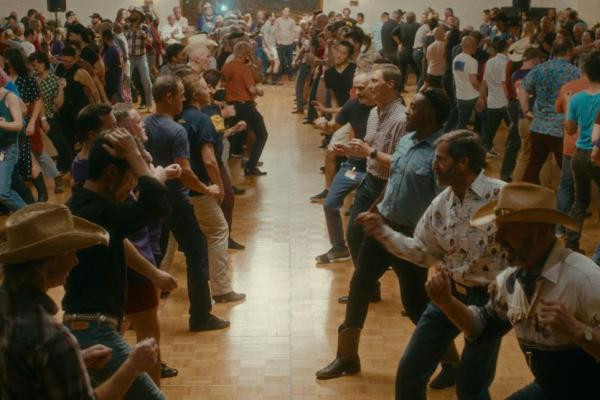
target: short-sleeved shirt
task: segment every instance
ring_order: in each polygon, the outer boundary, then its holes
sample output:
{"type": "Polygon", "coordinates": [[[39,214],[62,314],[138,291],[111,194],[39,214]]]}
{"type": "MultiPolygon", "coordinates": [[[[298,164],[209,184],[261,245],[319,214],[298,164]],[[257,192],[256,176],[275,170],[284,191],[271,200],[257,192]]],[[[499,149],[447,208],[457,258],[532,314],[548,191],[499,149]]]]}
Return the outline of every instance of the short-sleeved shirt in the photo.
{"type": "MultiPolygon", "coordinates": [[[[168,116],[153,114],[145,118],[145,128],[148,139],[146,143],[146,148],[152,156],[154,164],[165,167],[174,163],[177,158],[190,159],[190,150],[186,129],[168,116]]],[[[170,195],[171,206],[174,208],[189,203],[189,189],[178,179],[174,179],[166,182],[170,195]]]]}
{"type": "MultiPolygon", "coordinates": [[[[567,113],[567,105],[565,97],[565,94],[569,92],[574,94],[586,89],[589,84],[589,79],[583,77],[577,80],[568,82],[562,87],[556,102],[556,111],[562,114],[567,113]]],[[[565,129],[563,140],[563,155],[572,156],[574,153],[576,148],[576,144],[579,134],[579,128],[577,134],[572,135],[567,133],[565,129]]]]}
{"type": "Polygon", "coordinates": [[[106,73],[105,74],[105,87],[107,90],[107,92],[113,93],[117,91],[120,85],[122,74],[122,62],[121,51],[118,46],[111,46],[105,48],[103,59],[105,66],[106,73]]]}
{"type": "MultiPolygon", "coordinates": [[[[378,106],[371,109],[367,123],[367,129],[364,141],[375,149],[391,155],[395,150],[400,138],[406,134],[406,108],[402,103],[402,99],[398,98],[388,105],[382,111],[378,106]]],[[[389,175],[389,168],[376,160],[369,158],[367,161],[367,172],[381,180],[386,180],[389,175]]]]}
{"type": "MultiPolygon", "coordinates": [[[[363,140],[366,134],[368,118],[373,107],[362,103],[357,99],[349,99],[342,107],[340,111],[336,116],[336,123],[343,126],[348,123],[350,124],[353,130],[355,138],[363,140]]],[[[358,171],[366,171],[366,160],[361,158],[353,157],[349,157],[347,161],[353,165],[358,171]]]]}
{"type": "Polygon", "coordinates": [[[245,102],[252,101],[253,97],[249,90],[252,87],[256,85],[250,66],[239,59],[235,59],[223,65],[222,72],[225,83],[226,97],[227,102],[245,102]]]}
{"type": "Polygon", "coordinates": [[[431,31],[431,29],[428,24],[422,24],[416,32],[413,47],[415,49],[424,49],[425,47],[425,40],[427,36],[431,31]]]}
{"type": "Polygon", "coordinates": [[[566,60],[562,58],[556,58],[535,66],[525,77],[521,82],[521,86],[530,93],[534,91],[536,98],[532,112],[534,116],[530,128],[532,132],[558,137],[563,137],[563,125],[564,115],[556,112],[555,108],[555,104],[561,88],[565,83],[580,78],[580,73],[579,69],[571,64],[566,60]]]}
{"type": "Polygon", "coordinates": [[[508,100],[505,91],[504,86],[506,66],[508,59],[506,55],[499,53],[487,62],[483,78],[486,82],[488,95],[487,96],[487,107],[491,109],[498,109],[508,105],[508,100]]]}
{"type": "Polygon", "coordinates": [[[15,81],[15,83],[19,91],[19,95],[24,103],[28,104],[37,100],[40,98],[40,94],[36,80],[32,76],[28,75],[19,75],[15,81]]]}
{"type": "Polygon", "coordinates": [[[402,22],[396,27],[392,33],[392,35],[398,38],[402,44],[402,51],[400,51],[398,55],[400,59],[406,59],[412,57],[412,52],[415,41],[416,33],[421,26],[416,22],[402,22]]]}
{"type": "Polygon", "coordinates": [[[459,100],[471,100],[476,98],[479,96],[479,92],[474,88],[470,79],[471,74],[477,76],[478,72],[478,62],[470,55],[465,53],[461,53],[454,58],[452,67],[456,91],[456,98],[459,100]]]}
{"type": "Polygon", "coordinates": [[[45,114],[47,118],[53,118],[55,113],[55,100],[58,95],[58,91],[59,79],[54,73],[50,71],[46,78],[38,80],[39,84],[39,88],[44,102],[45,110],[45,114]]]}
{"type": "Polygon", "coordinates": [[[212,183],[209,176],[201,154],[202,148],[205,144],[213,144],[217,162],[221,162],[222,143],[218,134],[215,129],[209,116],[193,106],[186,106],[183,111],[179,123],[186,129],[190,148],[190,163],[193,171],[202,182],[207,185],[212,183]]]}
{"type": "Polygon", "coordinates": [[[415,132],[410,133],[401,138],[391,159],[390,173],[383,200],[378,206],[378,210],[383,217],[392,222],[401,226],[414,228],[427,208],[440,191],[436,181],[432,166],[435,155],[435,142],[443,133],[442,129],[434,133],[424,140],[418,141],[415,132]]]}
{"type": "Polygon", "coordinates": [[[390,19],[384,23],[381,29],[381,37],[382,49],[383,53],[394,53],[397,49],[397,43],[393,40],[392,33],[398,24],[395,20],[390,19]]]}
{"type": "MultiPolygon", "coordinates": [[[[511,74],[511,83],[514,88],[517,94],[520,87],[522,79],[530,72],[530,69],[518,69],[511,74]]],[[[530,93],[529,107],[532,108],[535,100],[535,96],[530,93]]],[[[524,118],[523,111],[519,105],[519,117],[520,119],[524,118]]]]}
{"type": "Polygon", "coordinates": [[[576,148],[584,150],[593,150],[592,137],[592,132],[596,117],[600,111],[600,93],[592,95],[585,91],[574,94],[569,103],[569,108],[566,120],[577,122],[578,126],[579,136],[576,143],[576,148]]]}
{"type": "Polygon", "coordinates": [[[349,63],[343,71],[339,72],[334,66],[326,70],[324,74],[326,88],[332,90],[332,91],[339,106],[344,105],[350,97],[350,90],[352,89],[354,76],[356,69],[356,63],[349,63]]]}

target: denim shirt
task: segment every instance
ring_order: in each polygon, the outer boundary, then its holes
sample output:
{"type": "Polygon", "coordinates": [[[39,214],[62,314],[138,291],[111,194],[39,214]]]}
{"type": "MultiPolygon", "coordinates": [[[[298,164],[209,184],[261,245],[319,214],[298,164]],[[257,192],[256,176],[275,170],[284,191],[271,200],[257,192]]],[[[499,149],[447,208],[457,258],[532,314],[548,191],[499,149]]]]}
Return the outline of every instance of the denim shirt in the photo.
{"type": "Polygon", "coordinates": [[[414,228],[425,210],[440,191],[435,178],[432,166],[435,155],[435,142],[443,133],[442,129],[434,133],[424,140],[418,142],[415,131],[401,138],[391,160],[390,174],[382,202],[378,206],[378,210],[383,217],[392,222],[399,225],[414,228]]]}
{"type": "Polygon", "coordinates": [[[579,69],[571,64],[567,60],[560,58],[556,58],[536,66],[526,75],[521,82],[521,86],[530,93],[534,93],[536,98],[532,112],[534,116],[530,129],[534,133],[545,134],[556,137],[563,137],[563,126],[564,114],[556,112],[555,104],[561,88],[565,83],[580,78],[580,73],[579,69]]]}

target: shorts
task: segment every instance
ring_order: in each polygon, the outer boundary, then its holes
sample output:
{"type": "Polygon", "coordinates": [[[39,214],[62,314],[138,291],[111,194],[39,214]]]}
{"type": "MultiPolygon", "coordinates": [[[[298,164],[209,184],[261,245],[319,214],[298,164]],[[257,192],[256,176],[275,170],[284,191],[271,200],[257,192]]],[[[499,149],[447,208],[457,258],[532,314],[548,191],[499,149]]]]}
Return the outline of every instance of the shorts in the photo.
{"type": "Polygon", "coordinates": [[[267,56],[270,61],[274,61],[279,60],[278,53],[276,49],[272,48],[267,46],[268,47],[264,47],[264,50],[267,56]]]}
{"type": "Polygon", "coordinates": [[[344,125],[335,131],[330,141],[329,148],[331,149],[334,144],[339,144],[348,145],[350,141],[351,126],[349,123],[344,125]]]}
{"type": "Polygon", "coordinates": [[[154,284],[149,279],[128,267],[127,270],[127,292],[125,310],[125,314],[134,314],[150,310],[157,307],[159,302],[158,290],[154,284]]]}

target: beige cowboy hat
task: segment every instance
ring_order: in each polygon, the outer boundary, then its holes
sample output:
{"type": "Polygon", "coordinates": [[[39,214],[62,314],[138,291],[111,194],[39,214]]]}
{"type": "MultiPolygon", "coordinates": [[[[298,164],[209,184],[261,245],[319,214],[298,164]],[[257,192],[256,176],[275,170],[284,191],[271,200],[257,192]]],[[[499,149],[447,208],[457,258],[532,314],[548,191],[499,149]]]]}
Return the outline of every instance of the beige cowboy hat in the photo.
{"type": "Polygon", "coordinates": [[[16,263],[60,255],[71,251],[75,251],[101,244],[107,245],[109,240],[109,233],[101,227],[86,220],[72,215],[69,209],[64,205],[49,203],[35,203],[19,210],[10,215],[6,222],[4,229],[0,234],[0,263],[16,263]]]}
{"type": "Polygon", "coordinates": [[[515,62],[519,62],[523,60],[523,55],[527,49],[531,47],[531,42],[529,37],[525,37],[515,42],[509,47],[508,52],[508,56],[511,61],[515,62]]]}
{"type": "Polygon", "coordinates": [[[491,223],[495,221],[504,222],[533,222],[555,224],[560,224],[571,230],[579,231],[579,228],[574,219],[556,209],[556,197],[554,192],[547,188],[534,184],[522,182],[506,184],[501,190],[497,200],[487,203],[474,213],[470,222],[472,226],[479,226],[491,223]]]}

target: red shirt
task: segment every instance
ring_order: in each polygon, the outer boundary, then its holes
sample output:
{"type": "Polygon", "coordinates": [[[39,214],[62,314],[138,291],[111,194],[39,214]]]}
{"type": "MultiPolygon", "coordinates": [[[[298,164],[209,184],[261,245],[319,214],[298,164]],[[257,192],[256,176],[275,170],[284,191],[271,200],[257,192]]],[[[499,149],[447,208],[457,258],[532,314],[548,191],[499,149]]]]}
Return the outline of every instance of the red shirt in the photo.
{"type": "Polygon", "coordinates": [[[226,102],[245,102],[253,100],[253,96],[250,92],[250,88],[256,85],[250,65],[237,58],[223,65],[222,72],[225,84],[226,96],[226,102]]]}

